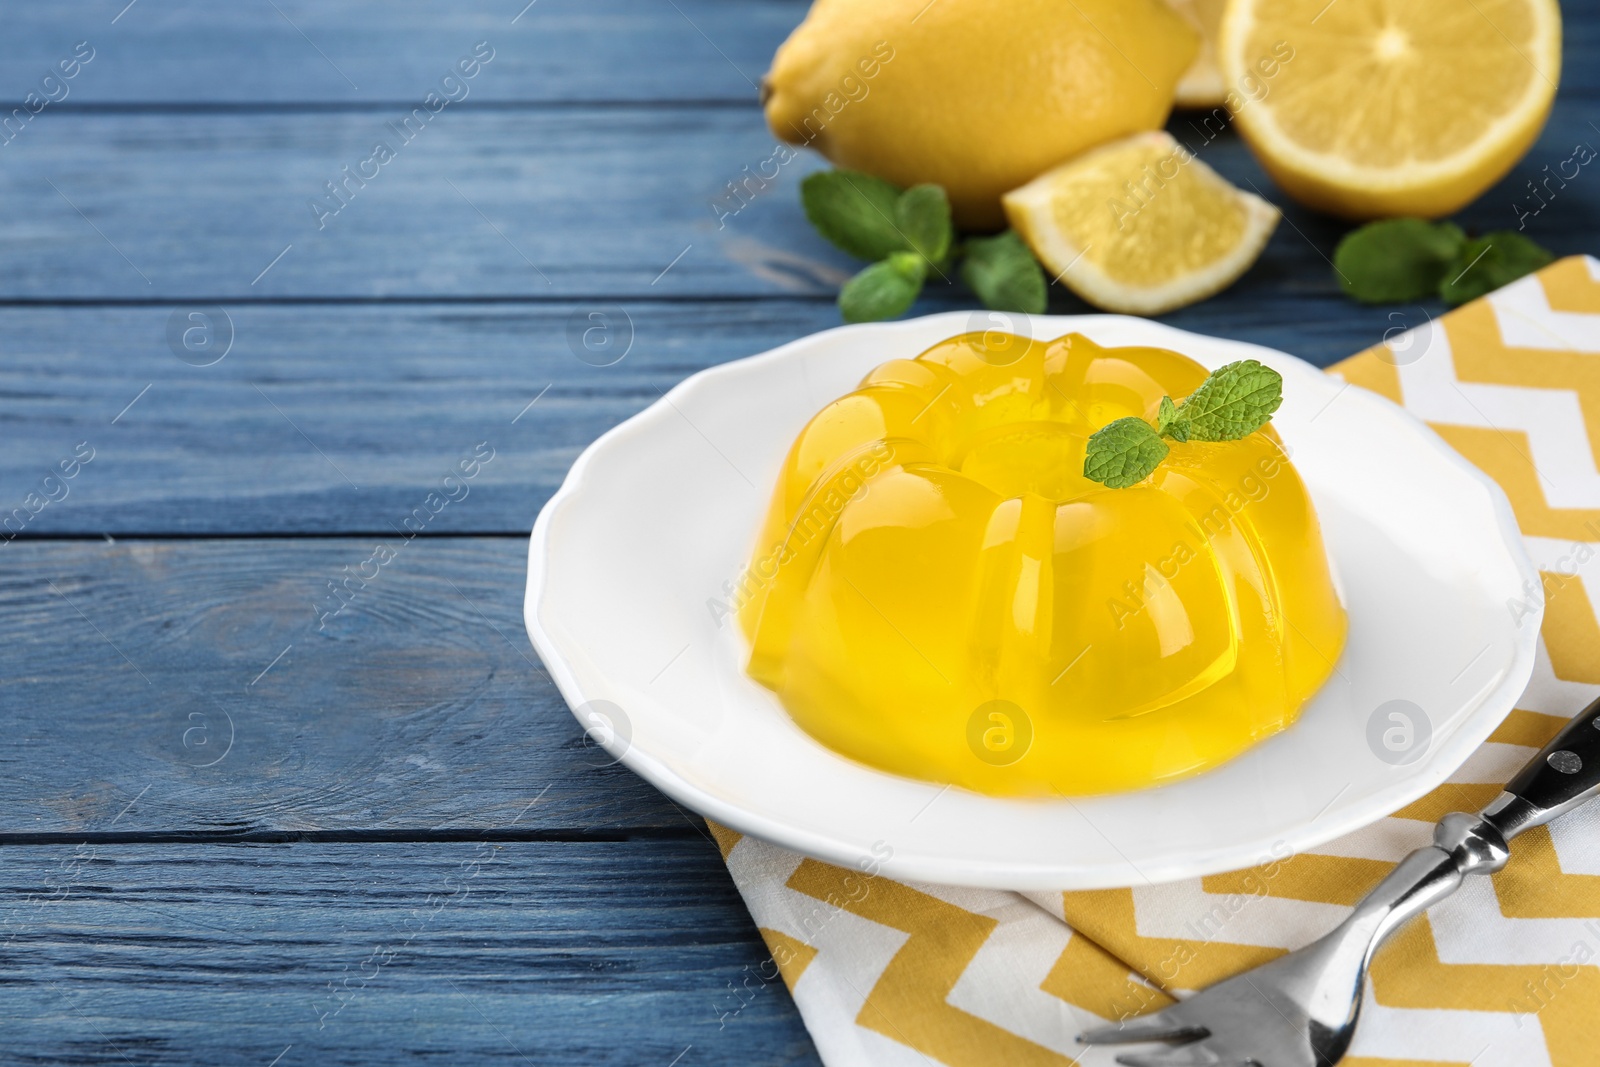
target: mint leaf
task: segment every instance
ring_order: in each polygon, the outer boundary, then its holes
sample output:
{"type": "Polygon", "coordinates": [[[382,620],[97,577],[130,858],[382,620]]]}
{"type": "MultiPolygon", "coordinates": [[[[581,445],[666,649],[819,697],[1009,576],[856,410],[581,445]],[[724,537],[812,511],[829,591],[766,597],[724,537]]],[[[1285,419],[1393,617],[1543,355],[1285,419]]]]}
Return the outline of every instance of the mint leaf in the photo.
{"type": "Polygon", "coordinates": [[[1453,307],[1471,301],[1539,269],[1553,261],[1553,254],[1517,231],[1497,231],[1465,242],[1458,252],[1438,290],[1441,297],[1453,307]]]}
{"type": "Polygon", "coordinates": [[[1111,488],[1129,487],[1147,478],[1167,455],[1169,448],[1144,419],[1130,416],[1117,419],[1098,430],[1088,439],[1083,472],[1085,477],[1111,488]]]}
{"type": "Polygon", "coordinates": [[[1282,378],[1278,373],[1255,360],[1243,360],[1226,365],[1213,372],[1197,390],[1176,407],[1175,417],[1185,423],[1186,439],[1201,441],[1227,441],[1240,439],[1261,428],[1282,403],[1282,378]]]}
{"type": "Polygon", "coordinates": [[[1170,451],[1162,436],[1179,441],[1229,441],[1243,438],[1264,426],[1282,403],[1282,379],[1278,373],[1251,359],[1228,364],[1215,371],[1179,405],[1168,396],[1161,397],[1155,429],[1140,417],[1119,417],[1088,438],[1083,472],[1086,477],[1114,489],[1131,486],[1149,476],[1170,451]]]}
{"type": "Polygon", "coordinates": [[[1044,272],[1020,237],[1011,229],[993,237],[968,239],[965,244],[965,258],[961,267],[962,278],[986,307],[995,310],[1040,313],[1045,311],[1047,303],[1047,285],[1044,272]]]}
{"type": "Polygon", "coordinates": [[[1449,270],[1466,240],[1460,228],[1450,223],[1434,223],[1413,217],[1372,222],[1346,235],[1337,246],[1333,259],[1342,289],[1358,301],[1371,304],[1402,303],[1420,300],[1437,293],[1442,282],[1455,275],[1449,270]]]}
{"type": "Polygon", "coordinates": [[[949,252],[954,236],[949,200],[944,190],[939,185],[923,184],[912,187],[900,195],[895,207],[895,220],[901,235],[913,250],[917,251],[931,263],[937,264],[943,261],[949,252]]]}
{"type": "Polygon", "coordinates": [[[1159,405],[1157,431],[1159,435],[1173,438],[1181,443],[1189,439],[1189,423],[1187,418],[1180,415],[1170,396],[1163,396],[1159,405]]]}
{"type": "Polygon", "coordinates": [[[864,269],[846,283],[839,294],[838,303],[844,321],[854,323],[886,320],[902,314],[913,304],[921,290],[927,272],[927,262],[917,253],[900,251],[864,269]]]}
{"type": "Polygon", "coordinates": [[[883,259],[892,252],[906,249],[907,245],[896,223],[896,206],[901,194],[897,187],[881,179],[856,171],[837,169],[809,174],[800,184],[801,199],[806,216],[820,234],[842,250],[858,258],[873,261],[883,259]]]}

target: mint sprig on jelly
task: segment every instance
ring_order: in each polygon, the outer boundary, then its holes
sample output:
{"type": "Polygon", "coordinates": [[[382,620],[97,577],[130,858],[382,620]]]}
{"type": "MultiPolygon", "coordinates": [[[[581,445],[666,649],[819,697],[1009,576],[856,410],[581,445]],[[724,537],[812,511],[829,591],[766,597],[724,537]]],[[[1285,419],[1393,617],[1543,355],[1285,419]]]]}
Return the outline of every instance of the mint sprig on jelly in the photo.
{"type": "Polygon", "coordinates": [[[1088,439],[1083,476],[1112,488],[1127,488],[1149,477],[1170,452],[1163,438],[1179,441],[1225,442],[1241,439],[1265,426],[1282,402],[1282,377],[1275,371],[1252,359],[1227,364],[1213,372],[1193,393],[1179,403],[1164,395],[1159,406],[1156,426],[1137,416],[1117,419],[1098,430],[1088,439]]]}

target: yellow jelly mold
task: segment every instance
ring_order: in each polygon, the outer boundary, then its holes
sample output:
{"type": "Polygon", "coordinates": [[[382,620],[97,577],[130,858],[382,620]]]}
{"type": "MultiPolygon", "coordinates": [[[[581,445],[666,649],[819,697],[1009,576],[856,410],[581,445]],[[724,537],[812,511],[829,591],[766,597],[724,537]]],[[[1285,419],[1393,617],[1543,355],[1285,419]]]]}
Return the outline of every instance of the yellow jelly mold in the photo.
{"type": "Polygon", "coordinates": [[[1288,725],[1331,672],[1345,641],[1346,625],[1311,500],[1271,426],[1237,442],[1177,443],[1150,479],[1127,489],[1109,489],[1082,476],[1087,436],[1119,416],[1155,418],[1161,396],[1186,397],[1208,376],[1205,368],[1177,352],[1145,347],[1103,349],[1077,333],[1044,343],[992,332],[955,337],[910,360],[890,360],[811,420],[788,454],[751,564],[740,580],[734,604],[751,649],[748,673],[777,693],[794,719],[822,744],[881,770],[997,795],[1093,794],[1149,786],[1212,768],[1288,725]]]}

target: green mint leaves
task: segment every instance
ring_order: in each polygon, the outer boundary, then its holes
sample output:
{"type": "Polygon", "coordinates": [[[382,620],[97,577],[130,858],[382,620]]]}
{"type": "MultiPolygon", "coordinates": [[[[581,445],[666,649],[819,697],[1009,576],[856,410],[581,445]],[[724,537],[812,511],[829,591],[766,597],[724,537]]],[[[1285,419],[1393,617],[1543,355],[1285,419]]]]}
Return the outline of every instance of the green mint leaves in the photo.
{"type": "Polygon", "coordinates": [[[801,182],[801,202],[807,218],[823,237],[847,253],[859,259],[875,261],[908,246],[897,229],[895,218],[900,189],[887,182],[864,173],[845,170],[815,172],[801,182]]]}
{"type": "Polygon", "coordinates": [[[1014,231],[1008,230],[994,237],[968,239],[965,244],[965,258],[961,267],[961,277],[988,309],[1042,314],[1047,304],[1047,282],[1042,269],[1020,237],[1014,231]]]}
{"type": "Polygon", "coordinates": [[[881,261],[866,268],[847,282],[840,292],[838,301],[844,321],[853,323],[884,320],[900,315],[910,308],[920,291],[926,276],[927,262],[916,253],[897,251],[881,261]]]}
{"type": "Polygon", "coordinates": [[[1182,443],[1188,440],[1189,423],[1179,417],[1176,406],[1169,396],[1163,396],[1159,406],[1157,433],[1163,436],[1168,436],[1182,443]]]}
{"type": "Polygon", "coordinates": [[[1155,428],[1139,417],[1122,417],[1097,430],[1088,440],[1083,475],[1110,488],[1127,488],[1147,478],[1168,455],[1169,448],[1163,440],[1216,442],[1242,439],[1267,424],[1282,402],[1282,378],[1275,371],[1252,359],[1227,364],[1212,373],[1195,392],[1178,404],[1166,396],[1160,401],[1155,428]]]}
{"type": "Polygon", "coordinates": [[[1169,448],[1155,429],[1142,419],[1130,416],[1117,419],[1103,427],[1090,437],[1083,472],[1085,477],[1115,489],[1129,487],[1147,478],[1168,454],[1169,448]]]}
{"type": "Polygon", "coordinates": [[[883,180],[861,172],[837,169],[812,173],[801,182],[801,200],[806,216],[820,234],[849,255],[874,262],[845,284],[839,296],[840,313],[847,322],[877,321],[901,315],[913,304],[930,272],[942,278],[957,256],[964,256],[960,274],[987,308],[1042,313],[1047,304],[1047,286],[1043,270],[1014,231],[957,244],[948,197],[940,185],[922,184],[903,191],[883,180]]]}
{"type": "Polygon", "coordinates": [[[924,184],[910,188],[900,195],[895,205],[895,220],[898,231],[910,248],[929,262],[937,264],[946,259],[954,239],[950,205],[944,190],[938,185],[924,184]]]}
{"type": "Polygon", "coordinates": [[[1411,302],[1436,295],[1465,239],[1465,234],[1451,223],[1436,224],[1417,218],[1386,219],[1363,226],[1344,237],[1335,250],[1334,264],[1345,292],[1362,303],[1377,304],[1411,302]]]}
{"type": "Polygon", "coordinates": [[[1161,431],[1179,441],[1190,440],[1212,442],[1242,439],[1265,425],[1282,403],[1282,378],[1278,373],[1254,360],[1243,360],[1226,365],[1211,374],[1200,387],[1179,405],[1172,405],[1169,398],[1164,398],[1160,413],[1164,416],[1161,431]]]}
{"type": "Polygon", "coordinates": [[[1455,306],[1471,301],[1551,263],[1555,257],[1548,251],[1516,231],[1500,231],[1467,241],[1457,257],[1466,264],[1459,274],[1453,275],[1440,285],[1440,294],[1450,305],[1455,306]]]}
{"type": "Polygon", "coordinates": [[[1457,225],[1402,217],[1370,223],[1344,236],[1334,254],[1334,264],[1343,291],[1364,304],[1409,303],[1437,295],[1453,306],[1468,302],[1548,264],[1554,258],[1549,252],[1516,231],[1497,231],[1470,240],[1457,225]]]}

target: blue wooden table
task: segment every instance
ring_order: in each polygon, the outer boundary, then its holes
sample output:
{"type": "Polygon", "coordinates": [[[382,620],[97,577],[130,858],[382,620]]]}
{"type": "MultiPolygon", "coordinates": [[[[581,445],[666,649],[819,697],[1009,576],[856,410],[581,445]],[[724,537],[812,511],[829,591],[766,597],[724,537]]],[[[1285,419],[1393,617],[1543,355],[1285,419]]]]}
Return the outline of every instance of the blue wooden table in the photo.
{"type": "MultiPolygon", "coordinates": [[[[782,985],[760,980],[766,953],[701,823],[628,773],[596,759],[529,647],[520,622],[526,531],[580,449],[689,374],[835,324],[834,289],[854,267],[808,230],[795,199],[804,158],[743,203],[727,189],[773,153],[752,86],[805,6],[796,0],[389,0],[385,2],[57,0],[8,8],[0,38],[0,257],[0,724],[0,1062],[40,1064],[777,1064],[818,1062],[782,985]]],[[[1260,263],[1232,290],[1166,321],[1283,348],[1325,365],[1441,308],[1359,309],[1337,293],[1327,259],[1342,227],[1293,207],[1260,263]]],[[[1600,16],[1569,6],[1565,80],[1551,125],[1519,170],[1463,216],[1469,229],[1514,228],[1526,182],[1600,136],[1600,16]]],[[[1600,177],[1587,169],[1527,224],[1556,253],[1600,252],[1600,177]]],[[[1236,139],[1228,133],[1200,149],[1217,170],[1277,197],[1236,139]]],[[[971,306],[960,288],[934,288],[918,312],[971,306]]],[[[1055,290],[1052,311],[1087,310],[1055,290]]]]}

